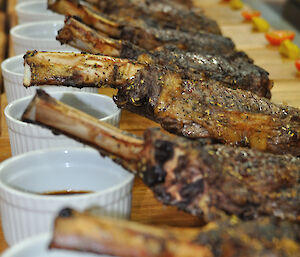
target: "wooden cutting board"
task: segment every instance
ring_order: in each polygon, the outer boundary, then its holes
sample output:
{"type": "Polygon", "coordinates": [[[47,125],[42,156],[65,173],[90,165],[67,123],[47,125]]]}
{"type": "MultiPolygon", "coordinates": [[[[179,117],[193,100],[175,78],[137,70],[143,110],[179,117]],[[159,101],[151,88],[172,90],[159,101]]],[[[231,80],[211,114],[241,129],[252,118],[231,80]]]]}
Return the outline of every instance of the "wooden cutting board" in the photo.
{"type": "MultiPolygon", "coordinates": [[[[300,108],[300,76],[296,71],[293,61],[281,57],[276,47],[269,46],[262,33],[257,33],[252,31],[251,24],[244,22],[239,11],[232,11],[227,4],[222,3],[218,0],[199,0],[199,6],[203,8],[209,16],[215,19],[219,23],[224,35],[231,37],[236,44],[238,49],[243,50],[254,59],[256,64],[266,69],[270,74],[270,78],[274,80],[274,87],[272,90],[272,100],[276,103],[286,103],[292,106],[300,108]]],[[[132,210],[131,219],[135,221],[160,225],[189,226],[196,226],[201,224],[201,220],[180,211],[177,211],[176,208],[164,206],[154,198],[151,191],[137,178],[133,189],[132,210]]],[[[123,111],[121,121],[121,128],[130,132],[141,135],[146,128],[159,125],[147,119],[131,113],[127,111],[123,111]]],[[[7,128],[4,118],[2,114],[1,119],[0,152],[0,162],[11,156],[7,128]]],[[[10,26],[16,25],[16,17],[14,11],[15,0],[8,1],[7,12],[6,16],[9,21],[10,26]]],[[[0,253],[7,248],[2,232],[0,230],[0,253]]],[[[1,115],[7,103],[5,94],[1,94],[1,115]]],[[[108,95],[112,95],[114,91],[110,89],[101,89],[100,92],[108,95]]],[[[7,51],[11,56],[13,53],[10,40],[7,51]]],[[[0,44],[3,45],[0,35],[0,44]]]]}

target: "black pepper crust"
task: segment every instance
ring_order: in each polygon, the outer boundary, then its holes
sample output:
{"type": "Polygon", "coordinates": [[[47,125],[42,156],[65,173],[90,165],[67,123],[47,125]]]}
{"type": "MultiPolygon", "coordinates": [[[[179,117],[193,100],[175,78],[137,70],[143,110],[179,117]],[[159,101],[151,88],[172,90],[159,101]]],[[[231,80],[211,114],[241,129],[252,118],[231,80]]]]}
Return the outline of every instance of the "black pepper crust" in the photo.
{"type": "Polygon", "coordinates": [[[185,80],[179,75],[169,71],[168,69],[150,65],[138,71],[135,77],[126,84],[118,86],[118,92],[114,99],[118,106],[142,115],[160,123],[162,127],[173,133],[191,138],[210,137],[226,143],[243,146],[247,146],[264,151],[281,154],[289,153],[297,156],[300,155],[300,111],[296,108],[275,104],[267,99],[246,91],[226,88],[218,81],[212,79],[208,80],[185,80]]]}
{"type": "Polygon", "coordinates": [[[207,221],[215,220],[230,215],[234,215],[244,220],[251,220],[266,216],[272,216],[284,220],[289,220],[295,222],[300,222],[300,187],[299,183],[300,175],[300,159],[289,155],[275,155],[238,147],[233,147],[215,144],[204,144],[200,141],[192,141],[182,138],[168,136],[155,129],[145,132],[145,151],[144,155],[146,166],[139,169],[144,177],[144,181],[153,191],[156,197],[165,204],[175,206],[193,215],[203,218],[207,221]]]}

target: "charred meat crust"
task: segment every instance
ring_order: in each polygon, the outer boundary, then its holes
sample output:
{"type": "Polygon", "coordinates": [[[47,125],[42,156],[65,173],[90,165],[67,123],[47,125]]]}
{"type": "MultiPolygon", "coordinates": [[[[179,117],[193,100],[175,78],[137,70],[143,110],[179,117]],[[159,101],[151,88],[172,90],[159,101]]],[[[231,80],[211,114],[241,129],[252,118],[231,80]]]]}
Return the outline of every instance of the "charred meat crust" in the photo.
{"type": "Polygon", "coordinates": [[[289,156],[274,155],[251,150],[252,149],[230,147],[222,145],[204,145],[200,142],[177,138],[173,140],[157,130],[149,130],[145,135],[146,146],[152,145],[154,160],[148,157],[148,164],[144,181],[153,191],[156,197],[165,204],[176,206],[180,209],[199,217],[203,217],[207,221],[213,220],[233,214],[244,220],[253,219],[262,216],[274,216],[278,218],[299,222],[300,212],[297,206],[300,202],[300,187],[298,182],[300,178],[300,158],[289,156]],[[160,153],[164,150],[164,156],[160,153]],[[161,156],[157,160],[155,156],[161,156]]]}
{"type": "Polygon", "coordinates": [[[146,185],[150,186],[155,185],[155,184],[164,182],[166,174],[165,169],[164,171],[163,165],[164,163],[172,158],[174,154],[173,143],[169,141],[160,140],[156,140],[158,141],[155,141],[154,150],[154,158],[156,162],[156,165],[150,168],[150,170],[146,170],[143,175],[143,180],[146,185]]]}
{"type": "Polygon", "coordinates": [[[160,123],[163,128],[173,133],[190,137],[211,137],[229,143],[245,146],[250,146],[265,151],[276,153],[291,153],[295,155],[300,155],[299,149],[299,131],[300,127],[299,122],[294,121],[300,114],[298,109],[274,104],[267,100],[245,91],[228,89],[218,85],[218,81],[204,81],[182,80],[177,81],[176,76],[172,75],[166,70],[155,68],[145,68],[137,73],[135,79],[130,82],[129,86],[120,86],[117,95],[113,98],[119,107],[124,108],[147,117],[160,123]],[[189,131],[189,126],[191,129],[187,135],[185,131],[189,131]],[[197,124],[200,126],[193,126],[197,124]]]}

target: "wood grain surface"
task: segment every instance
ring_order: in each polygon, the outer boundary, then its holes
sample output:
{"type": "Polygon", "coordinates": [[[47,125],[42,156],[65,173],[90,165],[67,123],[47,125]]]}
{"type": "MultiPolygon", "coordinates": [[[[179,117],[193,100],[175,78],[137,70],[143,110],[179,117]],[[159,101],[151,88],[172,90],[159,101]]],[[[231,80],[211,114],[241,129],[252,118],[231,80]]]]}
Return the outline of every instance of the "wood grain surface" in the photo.
{"type": "MultiPolygon", "coordinates": [[[[199,0],[198,5],[204,9],[208,15],[218,21],[224,35],[231,37],[236,44],[238,49],[243,50],[254,59],[256,64],[266,69],[270,74],[270,78],[274,80],[274,87],[272,90],[272,101],[279,103],[286,103],[292,106],[300,107],[300,76],[296,71],[294,65],[294,61],[282,58],[278,52],[278,48],[269,46],[264,37],[264,33],[257,33],[252,31],[251,24],[244,22],[239,11],[232,11],[227,4],[222,3],[218,0],[199,0]]],[[[155,199],[151,191],[143,185],[142,181],[136,178],[133,190],[132,209],[131,220],[159,225],[190,226],[201,225],[201,220],[179,211],[172,207],[164,206],[155,199]]],[[[147,127],[159,126],[157,124],[145,118],[138,116],[127,111],[122,111],[121,128],[138,135],[142,134],[147,127]]],[[[11,156],[7,127],[3,115],[3,111],[7,103],[5,94],[1,94],[1,125],[0,148],[0,162],[11,156]]],[[[0,13],[0,20],[5,16],[7,20],[6,22],[11,27],[15,25],[17,20],[14,10],[16,0],[8,0],[6,7],[6,15],[0,13]]],[[[4,239],[3,234],[0,230],[0,254],[8,247],[4,239]]],[[[13,55],[11,40],[9,39],[8,49],[6,49],[9,57],[13,55]]],[[[102,89],[98,92],[111,95],[115,92],[110,89],[102,89]]],[[[6,45],[2,42],[3,33],[3,28],[0,28],[0,46],[6,45]]]]}

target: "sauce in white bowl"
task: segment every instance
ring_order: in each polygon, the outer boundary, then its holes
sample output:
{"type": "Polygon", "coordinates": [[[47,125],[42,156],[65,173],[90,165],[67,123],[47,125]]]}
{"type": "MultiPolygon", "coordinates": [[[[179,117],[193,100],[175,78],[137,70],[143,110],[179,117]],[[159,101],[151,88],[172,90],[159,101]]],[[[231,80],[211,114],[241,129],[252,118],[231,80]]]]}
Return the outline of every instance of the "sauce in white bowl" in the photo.
{"type": "Polygon", "coordinates": [[[131,207],[131,193],[134,176],[108,158],[102,157],[97,150],[89,148],[55,148],[53,149],[33,151],[7,159],[0,164],[0,193],[1,217],[3,232],[6,240],[9,245],[13,245],[29,237],[40,233],[52,231],[53,221],[60,210],[66,207],[69,207],[80,210],[84,210],[93,206],[99,206],[104,214],[114,217],[123,218],[129,218],[131,207]],[[60,191],[70,189],[78,191],[92,191],[91,193],[74,195],[42,195],[41,193],[49,191],[60,191]]]}

